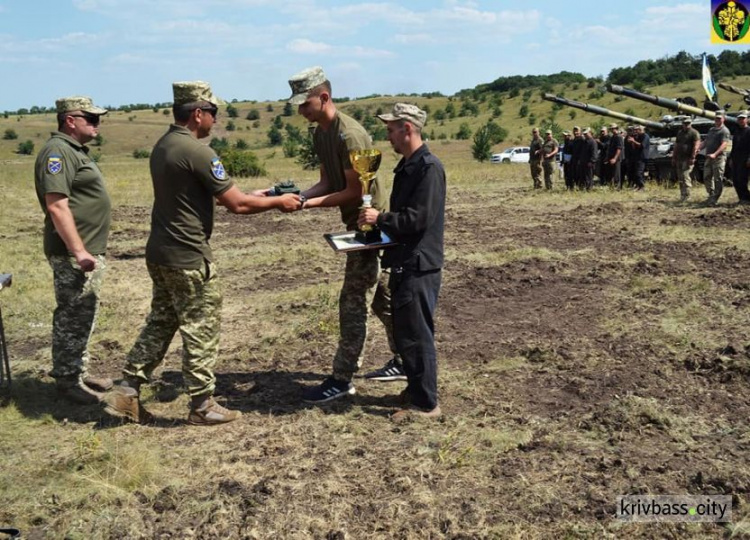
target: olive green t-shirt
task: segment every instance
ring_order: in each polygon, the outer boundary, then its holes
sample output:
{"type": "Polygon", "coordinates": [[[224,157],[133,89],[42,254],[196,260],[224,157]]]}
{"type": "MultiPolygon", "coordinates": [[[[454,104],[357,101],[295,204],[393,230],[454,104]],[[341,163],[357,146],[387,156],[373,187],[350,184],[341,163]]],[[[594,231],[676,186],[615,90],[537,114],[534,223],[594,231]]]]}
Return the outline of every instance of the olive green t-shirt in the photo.
{"type": "MultiPolygon", "coordinates": [[[[327,130],[323,130],[320,125],[315,129],[313,139],[315,151],[324,167],[333,192],[341,191],[346,188],[345,170],[352,169],[349,154],[349,150],[359,150],[372,148],[371,137],[357,121],[345,114],[337,111],[335,118],[327,130]]],[[[381,211],[387,211],[388,198],[382,187],[378,175],[371,182],[370,191],[373,207],[381,211]]],[[[355,229],[362,200],[358,200],[350,204],[340,206],[342,220],[348,229],[355,229]]]]}
{"type": "Polygon", "coordinates": [[[111,217],[111,202],[105,187],[102,174],[97,165],[88,154],[88,148],[66,134],[54,131],[39,153],[35,163],[35,188],[40,205],[45,214],[44,227],[44,252],[47,257],[70,255],[64,242],[57,232],[46,208],[45,195],[54,193],[66,196],[77,230],[86,250],[93,255],[102,255],[106,253],[111,217]]]}
{"type": "Polygon", "coordinates": [[[205,265],[204,260],[213,261],[213,255],[209,243],[214,225],[215,197],[221,195],[233,185],[216,153],[208,146],[200,142],[184,127],[173,124],[155,145],[150,158],[150,165],[154,194],[150,234],[146,248],[146,261],[173,268],[198,269],[205,265]]]}
{"type": "Polygon", "coordinates": [[[700,141],[700,133],[692,127],[686,130],[681,128],[676,134],[673,155],[676,160],[689,160],[693,158],[694,150],[696,143],[700,141]]]}

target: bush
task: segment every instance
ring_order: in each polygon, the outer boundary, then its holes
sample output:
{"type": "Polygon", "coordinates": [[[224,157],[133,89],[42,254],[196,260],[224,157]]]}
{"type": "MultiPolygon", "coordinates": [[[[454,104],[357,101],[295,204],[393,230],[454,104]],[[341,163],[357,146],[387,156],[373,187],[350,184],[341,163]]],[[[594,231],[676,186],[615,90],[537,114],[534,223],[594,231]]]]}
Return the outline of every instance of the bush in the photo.
{"type": "Polygon", "coordinates": [[[93,141],[93,145],[99,147],[105,142],[104,137],[99,133],[94,137],[93,141]]]}
{"type": "Polygon", "coordinates": [[[162,112],[164,116],[166,116],[170,115],[172,111],[169,109],[164,108],[162,112]]]}
{"type": "Polygon", "coordinates": [[[267,171],[260,163],[256,155],[252,152],[233,149],[224,151],[220,156],[226,171],[230,176],[239,177],[250,177],[267,176],[267,171]]]}
{"type": "Polygon", "coordinates": [[[32,155],[34,151],[34,144],[30,139],[25,141],[18,144],[17,153],[23,155],[32,155]]]}
{"type": "Polygon", "coordinates": [[[468,123],[463,123],[459,126],[459,130],[454,137],[459,140],[467,140],[471,137],[472,133],[468,123]]]}
{"type": "Polygon", "coordinates": [[[521,117],[522,118],[527,116],[529,112],[529,109],[527,105],[525,104],[524,104],[520,107],[519,112],[519,117],[521,117]]]}
{"type": "Polygon", "coordinates": [[[269,112],[273,112],[274,109],[273,108],[272,104],[269,103],[266,108],[266,111],[269,112]]]}
{"type": "Polygon", "coordinates": [[[255,120],[259,120],[260,116],[258,109],[252,109],[246,114],[246,119],[251,121],[255,120]]]}
{"type": "Polygon", "coordinates": [[[274,146],[281,145],[283,141],[283,136],[280,130],[273,124],[269,130],[268,129],[267,135],[270,146],[274,146]]]}
{"type": "Polygon", "coordinates": [[[235,143],[234,148],[238,150],[244,150],[249,149],[249,146],[247,142],[243,139],[238,139],[235,143]]]}
{"type": "Polygon", "coordinates": [[[229,150],[230,146],[229,141],[225,138],[220,139],[215,137],[210,141],[209,145],[217,154],[221,155],[225,151],[229,150]]]}
{"type": "Polygon", "coordinates": [[[9,128],[5,130],[3,138],[5,140],[14,140],[18,139],[18,135],[15,130],[9,128]]]}
{"type": "Polygon", "coordinates": [[[227,107],[226,111],[229,118],[237,118],[238,116],[238,112],[237,108],[232,105],[227,105],[227,107]]]}
{"type": "Polygon", "coordinates": [[[307,137],[303,138],[298,148],[299,153],[298,155],[297,162],[306,170],[311,170],[316,169],[320,166],[320,162],[314,148],[312,135],[309,133],[307,137]]]}
{"type": "Polygon", "coordinates": [[[288,158],[292,158],[296,157],[299,153],[299,143],[293,139],[289,138],[283,142],[282,148],[284,156],[288,158]]]}
{"type": "Polygon", "coordinates": [[[236,130],[236,126],[234,122],[230,120],[227,124],[226,126],[226,130],[229,131],[234,131],[236,130]]]}
{"type": "Polygon", "coordinates": [[[150,157],[150,151],[145,149],[135,149],[132,154],[133,158],[138,159],[145,159],[150,157]]]}
{"type": "Polygon", "coordinates": [[[283,116],[287,116],[288,117],[293,115],[293,107],[290,103],[286,103],[283,110],[283,116]]]}

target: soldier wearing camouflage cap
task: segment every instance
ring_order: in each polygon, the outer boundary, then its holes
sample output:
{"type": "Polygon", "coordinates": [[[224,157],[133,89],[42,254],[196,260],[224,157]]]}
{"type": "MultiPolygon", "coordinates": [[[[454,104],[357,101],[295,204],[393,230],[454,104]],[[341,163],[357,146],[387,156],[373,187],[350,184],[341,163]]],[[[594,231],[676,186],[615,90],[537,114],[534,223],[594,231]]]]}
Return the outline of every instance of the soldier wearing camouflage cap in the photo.
{"type": "Polygon", "coordinates": [[[748,127],[748,111],[742,110],[736,116],[738,126],[734,133],[732,143],[732,148],[729,155],[729,160],[731,164],[732,179],[740,204],[750,204],[750,192],[748,189],[748,175],[750,163],[750,127],[748,127]]]}
{"type": "MultiPolygon", "coordinates": [[[[373,148],[371,137],[355,119],[337,110],[332,98],[331,84],[321,67],[316,66],[299,71],[288,80],[292,94],[287,102],[297,106],[298,112],[310,122],[317,124],[313,134],[314,150],[321,163],[319,181],[302,192],[303,209],[338,207],[347,230],[356,230],[358,210],[363,194],[358,174],[351,166],[349,151],[373,148]]],[[[320,384],[303,388],[303,401],[310,403],[321,403],[351,395],[356,391],[351,379],[361,366],[368,329],[368,312],[371,305],[373,312],[384,325],[392,359],[382,368],[365,374],[365,378],[380,381],[404,380],[405,376],[392,338],[393,332],[390,311],[390,295],[387,285],[388,274],[381,272],[377,250],[347,251],[344,280],[339,299],[339,334],[338,346],[333,359],[333,373],[320,384]]],[[[380,179],[377,175],[371,184],[372,205],[379,209],[387,209],[387,199],[380,179]]]]}
{"type": "Polygon", "coordinates": [[[91,404],[100,402],[103,392],[113,385],[110,379],[88,375],[89,353],[88,349],[98,310],[110,224],[110,201],[101,171],[90,155],[86,144],[99,134],[100,117],[107,113],[106,109],[94,105],[90,97],[72,96],[56,100],[57,127],[38,154],[35,165],[35,184],[38,200],[45,215],[44,226],[44,252],[52,269],[57,306],[53,318],[52,345],[52,370],[50,374],[56,381],[56,387],[62,396],[78,403],[91,404]]]}
{"type": "Polygon", "coordinates": [[[194,425],[226,424],[240,417],[240,413],[223,407],[214,400],[215,382],[214,368],[218,355],[222,300],[220,281],[210,241],[212,234],[216,201],[232,213],[251,214],[275,208],[289,213],[300,207],[300,198],[292,193],[273,198],[244,193],[234,184],[214,150],[199,140],[209,136],[217,118],[218,106],[222,101],[214,95],[208,83],[201,81],[173,83],[174,102],[173,107],[174,122],[156,144],[151,154],[150,166],[154,196],[150,233],[146,248],[146,265],[153,284],[151,311],[137,340],[127,356],[123,383],[106,395],[107,412],[137,422],[148,422],[152,417],[142,406],[139,399],[141,385],[150,381],[153,372],[161,363],[176,331],[183,337],[182,375],[191,403],[187,422],[194,425]]]}
{"type": "Polygon", "coordinates": [[[542,181],[541,178],[543,170],[542,165],[543,140],[540,136],[538,128],[532,128],[532,139],[529,145],[529,162],[530,172],[532,179],[532,184],[534,189],[541,189],[542,185],[542,181]]]}
{"type": "Polygon", "coordinates": [[[553,185],[555,173],[557,166],[557,156],[559,152],[559,146],[557,140],[554,138],[551,130],[546,130],[542,150],[542,155],[543,161],[542,163],[544,174],[545,189],[549,190],[553,189],[553,185]]]}
{"type": "Polygon", "coordinates": [[[613,123],[610,126],[611,135],[605,158],[606,170],[606,181],[612,188],[621,189],[622,183],[621,165],[624,145],[624,141],[617,124],[613,123]]]}
{"type": "Polygon", "coordinates": [[[391,211],[384,211],[374,208],[361,208],[358,225],[378,225],[388,236],[401,244],[397,248],[385,250],[382,259],[383,267],[391,269],[390,288],[393,293],[391,307],[396,347],[401,356],[408,383],[405,391],[401,395],[409,406],[395,412],[392,417],[393,422],[400,422],[410,417],[438,418],[442,414],[438,399],[437,376],[437,361],[434,332],[434,315],[439,294],[444,257],[443,248],[446,177],[443,165],[422,140],[422,132],[427,114],[415,105],[396,103],[391,113],[377,116],[386,124],[388,139],[395,152],[403,156],[394,170],[393,189],[390,200],[391,211]]]}

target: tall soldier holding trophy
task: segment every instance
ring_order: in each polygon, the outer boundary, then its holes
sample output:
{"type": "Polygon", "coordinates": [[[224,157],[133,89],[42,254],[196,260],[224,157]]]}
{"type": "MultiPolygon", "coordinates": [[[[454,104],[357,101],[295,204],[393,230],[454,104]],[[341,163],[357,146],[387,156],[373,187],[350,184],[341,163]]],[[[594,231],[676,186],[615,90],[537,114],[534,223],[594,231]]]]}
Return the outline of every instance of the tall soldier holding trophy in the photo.
{"type": "MultiPolygon", "coordinates": [[[[314,147],[321,163],[319,181],[301,193],[303,209],[323,207],[339,207],[342,219],[348,230],[355,230],[363,193],[359,177],[350,160],[350,151],[372,149],[371,137],[356,120],[338,111],[331,97],[331,86],[321,67],[311,67],[296,74],[288,81],[293,92],[288,103],[298,106],[298,112],[310,122],[317,123],[313,137],[314,147]]],[[[390,309],[390,294],[387,287],[388,274],[381,274],[377,249],[348,252],[344,280],[339,299],[340,338],[333,362],[333,373],[319,385],[303,389],[303,400],[309,403],[321,403],[356,393],[351,379],[361,366],[367,333],[368,310],[371,304],[374,313],[384,324],[393,358],[382,368],[367,374],[365,378],[376,380],[405,380],[394,342],[390,309]]],[[[371,183],[372,207],[383,210],[387,208],[387,196],[376,176],[371,183]]]]}

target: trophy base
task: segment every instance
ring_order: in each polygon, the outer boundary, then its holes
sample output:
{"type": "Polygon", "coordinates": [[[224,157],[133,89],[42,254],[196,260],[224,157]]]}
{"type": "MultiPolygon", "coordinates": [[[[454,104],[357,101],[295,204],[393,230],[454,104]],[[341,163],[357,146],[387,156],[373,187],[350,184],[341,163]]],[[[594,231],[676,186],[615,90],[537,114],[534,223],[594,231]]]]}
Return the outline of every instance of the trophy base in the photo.
{"type": "Polygon", "coordinates": [[[382,242],[382,238],[380,230],[378,228],[374,228],[369,231],[365,232],[357,230],[354,237],[354,239],[364,244],[368,244],[382,242]]]}

